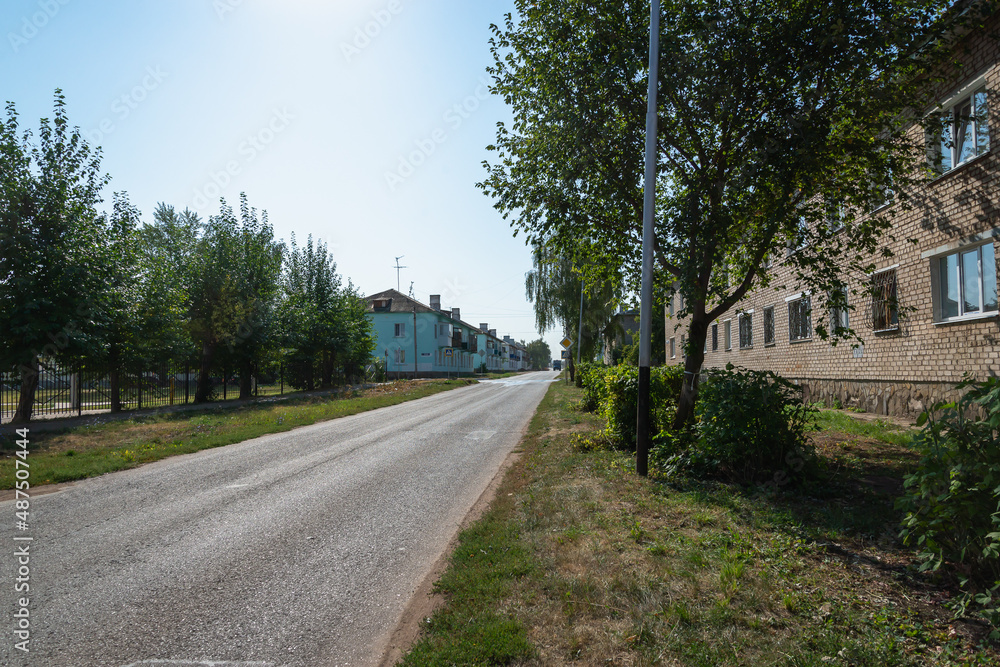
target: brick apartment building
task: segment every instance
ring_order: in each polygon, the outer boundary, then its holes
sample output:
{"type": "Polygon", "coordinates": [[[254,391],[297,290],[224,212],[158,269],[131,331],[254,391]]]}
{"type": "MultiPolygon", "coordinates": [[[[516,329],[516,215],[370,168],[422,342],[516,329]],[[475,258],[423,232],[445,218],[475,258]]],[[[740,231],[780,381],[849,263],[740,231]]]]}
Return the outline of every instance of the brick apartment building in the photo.
{"type": "MultiPolygon", "coordinates": [[[[874,274],[849,276],[850,290],[871,287],[868,298],[851,295],[852,307],[845,312],[826,312],[821,298],[814,301],[810,292],[794,288],[790,266],[777,265],[775,284],[790,286],[780,292],[772,288],[753,291],[740,303],[709,326],[704,367],[723,367],[729,363],[748,369],[771,370],[802,385],[806,400],[855,407],[871,412],[912,417],[939,400],[955,398],[954,387],[967,372],[981,378],[1000,373],[996,255],[1000,240],[1000,59],[1000,12],[994,12],[981,27],[964,34],[957,46],[962,65],[938,99],[940,106],[925,113],[950,113],[954,146],[942,146],[941,137],[927,137],[929,155],[941,150],[941,174],[921,187],[914,210],[895,212],[893,258],[882,260],[874,274]],[[843,340],[835,346],[816,335],[817,318],[853,328],[864,341],[858,348],[843,340]]],[[[677,304],[672,304],[667,314],[667,363],[680,363],[687,323],[670,316],[677,304]]]]}

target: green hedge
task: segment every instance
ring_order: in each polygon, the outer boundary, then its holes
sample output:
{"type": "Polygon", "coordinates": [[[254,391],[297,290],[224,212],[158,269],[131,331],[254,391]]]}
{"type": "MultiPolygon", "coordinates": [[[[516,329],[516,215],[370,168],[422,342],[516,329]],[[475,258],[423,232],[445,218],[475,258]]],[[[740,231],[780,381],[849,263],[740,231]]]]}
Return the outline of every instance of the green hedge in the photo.
{"type": "MultiPolygon", "coordinates": [[[[636,444],[636,420],[638,408],[638,367],[620,365],[605,369],[601,375],[603,382],[599,389],[593,390],[599,401],[599,412],[607,421],[607,435],[610,441],[618,447],[634,451],[636,444]]],[[[683,379],[683,366],[668,366],[650,368],[650,399],[651,415],[650,432],[655,435],[670,426],[683,379]]]]}

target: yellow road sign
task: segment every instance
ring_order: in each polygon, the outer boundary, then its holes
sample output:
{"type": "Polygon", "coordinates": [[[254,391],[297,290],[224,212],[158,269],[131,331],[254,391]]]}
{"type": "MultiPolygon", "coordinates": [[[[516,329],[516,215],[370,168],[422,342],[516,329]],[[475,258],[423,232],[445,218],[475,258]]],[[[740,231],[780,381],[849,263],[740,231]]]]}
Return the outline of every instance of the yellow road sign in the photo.
{"type": "Polygon", "coordinates": [[[561,342],[562,347],[567,349],[572,346],[573,342],[572,340],[567,337],[564,337],[561,342]]]}

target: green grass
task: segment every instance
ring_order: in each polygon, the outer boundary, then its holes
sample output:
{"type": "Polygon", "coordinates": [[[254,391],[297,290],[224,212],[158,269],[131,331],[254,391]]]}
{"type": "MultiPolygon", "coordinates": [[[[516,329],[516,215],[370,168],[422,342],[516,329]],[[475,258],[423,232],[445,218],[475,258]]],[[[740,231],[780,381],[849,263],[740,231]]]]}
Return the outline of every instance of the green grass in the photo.
{"type": "Polygon", "coordinates": [[[898,519],[889,478],[897,479],[911,466],[905,430],[893,425],[826,419],[821,456],[841,457],[827,467],[826,478],[801,490],[770,495],[724,483],[688,479],[662,483],[636,476],[633,454],[594,446],[588,438],[605,425],[592,415],[575,410],[581,393],[573,387],[554,382],[531,422],[520,461],[510,470],[489,513],[464,533],[438,588],[446,600],[402,665],[539,665],[566,664],[691,665],[821,665],[894,666],[999,664],[997,646],[985,638],[981,625],[956,623],[942,603],[954,590],[915,573],[913,553],[898,542],[898,519]],[[880,478],[871,479],[873,462],[880,478]]]}
{"type": "MultiPolygon", "coordinates": [[[[294,398],[275,403],[257,403],[229,409],[223,407],[207,411],[174,413],[155,416],[140,416],[124,421],[75,428],[60,432],[31,432],[29,461],[32,486],[78,480],[133,467],[168,457],[231,444],[261,436],[413,400],[476,383],[472,380],[462,379],[401,384],[344,398],[324,396],[294,398]]],[[[5,453],[0,463],[0,489],[14,489],[16,434],[0,434],[0,451],[5,453]]]]}
{"type": "Polygon", "coordinates": [[[871,421],[854,418],[842,412],[833,410],[820,410],[816,416],[816,424],[819,429],[825,431],[833,431],[850,435],[866,437],[890,444],[907,447],[911,444],[915,431],[910,428],[899,425],[887,420],[877,419],[871,421]]]}

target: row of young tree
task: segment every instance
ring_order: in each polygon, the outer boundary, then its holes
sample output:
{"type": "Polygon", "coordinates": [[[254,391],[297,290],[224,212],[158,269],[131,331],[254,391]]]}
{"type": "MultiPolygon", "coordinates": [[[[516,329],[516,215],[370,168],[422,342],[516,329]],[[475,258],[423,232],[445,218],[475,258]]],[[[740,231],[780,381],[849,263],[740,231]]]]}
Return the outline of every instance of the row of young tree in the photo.
{"type": "Polygon", "coordinates": [[[148,225],[125,193],[114,193],[111,212],[100,212],[101,192],[110,179],[101,173],[101,151],[88,145],[77,128],[70,128],[62,92],[56,91],[53,119],[42,119],[36,139],[30,131],[20,132],[16,108],[9,102],[0,130],[0,370],[20,384],[20,393],[14,423],[26,423],[31,417],[41,367],[86,367],[108,373],[112,411],[121,410],[119,383],[126,372],[182,359],[198,369],[196,402],[212,400],[213,371],[225,367],[238,373],[241,399],[250,396],[257,369],[279,357],[285,361],[292,386],[307,389],[334,384],[336,377],[360,377],[376,345],[362,296],[350,282],[344,285],[326,244],[309,239],[304,246],[276,240],[266,212],[258,212],[242,194],[238,211],[222,201],[219,213],[204,220],[191,211],[160,204],[148,225]]]}
{"type": "MultiPolygon", "coordinates": [[[[895,206],[870,215],[889,190],[905,205],[915,185],[929,178],[920,124],[963,26],[981,19],[996,3],[943,0],[830,0],[789,3],[776,0],[671,0],[661,3],[656,151],[655,278],[661,293],[678,290],[685,304],[678,316],[688,321],[685,374],[675,419],[676,428],[692,421],[708,326],[749,292],[775,280],[770,257],[784,257],[789,246],[799,249],[787,258],[798,283],[818,295],[830,295],[826,309],[849,309],[845,276],[872,272],[876,260],[890,252],[881,238],[892,228],[895,206]],[[840,233],[824,223],[832,203],[843,211],[840,233]]],[[[514,121],[500,124],[481,188],[554,271],[568,260],[598,293],[610,281],[627,294],[638,293],[641,260],[649,2],[643,0],[515,0],[518,18],[493,27],[493,90],[510,104],[514,121]]],[[[820,336],[857,337],[852,330],[820,331],[820,336]]]]}

